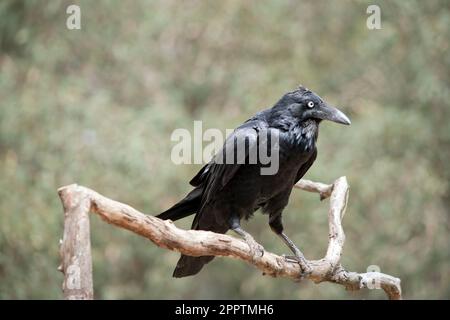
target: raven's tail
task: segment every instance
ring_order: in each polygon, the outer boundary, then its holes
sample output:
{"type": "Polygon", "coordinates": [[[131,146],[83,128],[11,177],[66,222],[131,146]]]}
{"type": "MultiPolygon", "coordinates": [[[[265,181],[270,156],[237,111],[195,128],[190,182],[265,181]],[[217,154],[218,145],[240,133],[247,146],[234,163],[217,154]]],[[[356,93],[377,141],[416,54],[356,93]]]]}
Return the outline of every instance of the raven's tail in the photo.
{"type": "MultiPolygon", "coordinates": [[[[205,256],[195,257],[191,256],[181,255],[181,256],[173,273],[173,277],[178,278],[195,275],[203,268],[203,266],[213,260],[216,256],[205,256]]],[[[217,224],[207,229],[210,231],[223,234],[227,232],[229,229],[228,225],[217,224]]],[[[199,230],[204,230],[199,227],[197,219],[194,219],[192,229],[199,230]]],[[[201,212],[197,214],[196,218],[200,217],[198,216],[201,212]]]]}
{"type": "Polygon", "coordinates": [[[181,255],[181,256],[173,273],[173,277],[178,278],[195,275],[202,269],[204,265],[208,263],[215,258],[212,256],[206,256],[196,257],[181,255]]]}
{"type": "Polygon", "coordinates": [[[186,197],[170,208],[162,213],[155,217],[165,220],[169,219],[173,221],[180,219],[195,213],[200,209],[201,200],[203,191],[203,188],[197,187],[189,193],[186,197]]]}

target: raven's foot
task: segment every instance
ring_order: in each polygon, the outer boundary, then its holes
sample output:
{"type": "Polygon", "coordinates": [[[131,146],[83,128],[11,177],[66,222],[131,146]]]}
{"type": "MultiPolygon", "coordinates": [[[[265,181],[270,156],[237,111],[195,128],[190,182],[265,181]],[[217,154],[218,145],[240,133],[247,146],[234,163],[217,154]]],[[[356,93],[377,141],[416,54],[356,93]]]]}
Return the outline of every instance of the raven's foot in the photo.
{"type": "Polygon", "coordinates": [[[301,271],[300,275],[299,276],[299,280],[303,279],[311,274],[313,270],[309,262],[306,260],[301,252],[298,252],[295,256],[289,255],[283,255],[284,259],[288,262],[295,262],[299,264],[301,271]]]}
{"type": "Polygon", "coordinates": [[[264,247],[255,241],[255,239],[249,233],[245,231],[238,225],[239,226],[234,227],[233,230],[235,232],[242,237],[249,247],[251,252],[254,257],[257,256],[262,257],[264,254],[264,247]]]}
{"type": "Polygon", "coordinates": [[[262,257],[264,254],[264,247],[255,240],[251,235],[247,233],[244,237],[244,241],[248,244],[249,247],[253,256],[257,256],[262,257]]]}

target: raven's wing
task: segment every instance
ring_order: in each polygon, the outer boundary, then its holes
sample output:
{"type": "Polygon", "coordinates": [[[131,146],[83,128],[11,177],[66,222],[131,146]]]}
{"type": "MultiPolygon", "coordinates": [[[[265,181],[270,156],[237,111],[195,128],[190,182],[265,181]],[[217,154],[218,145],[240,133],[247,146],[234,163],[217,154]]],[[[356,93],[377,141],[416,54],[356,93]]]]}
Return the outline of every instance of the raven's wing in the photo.
{"type": "Polygon", "coordinates": [[[225,187],[244,163],[248,163],[249,157],[249,153],[257,150],[258,141],[261,130],[268,127],[266,123],[259,119],[251,119],[236,129],[226,140],[223,147],[208,164],[204,166],[196,176],[191,180],[190,184],[194,186],[203,188],[203,193],[201,203],[201,207],[194,220],[192,228],[195,229],[198,227],[198,222],[204,212],[214,200],[217,193],[225,187]],[[238,147],[243,147],[243,143],[245,147],[238,151],[238,147]],[[230,158],[230,154],[235,156],[230,158]],[[225,160],[234,160],[229,162],[225,160]]]}
{"type": "Polygon", "coordinates": [[[209,163],[202,168],[190,182],[191,185],[196,187],[207,184],[210,190],[219,190],[225,186],[235,174],[242,164],[246,162],[248,158],[250,150],[256,151],[260,131],[268,127],[264,121],[257,119],[251,119],[246,122],[234,130],[232,134],[227,138],[221,150],[213,158],[209,163]],[[238,147],[244,147],[238,152],[238,147]]]}
{"type": "Polygon", "coordinates": [[[317,156],[317,149],[315,148],[311,156],[310,157],[299,169],[296,176],[295,183],[297,183],[306,173],[312,165],[314,162],[317,156]]]}

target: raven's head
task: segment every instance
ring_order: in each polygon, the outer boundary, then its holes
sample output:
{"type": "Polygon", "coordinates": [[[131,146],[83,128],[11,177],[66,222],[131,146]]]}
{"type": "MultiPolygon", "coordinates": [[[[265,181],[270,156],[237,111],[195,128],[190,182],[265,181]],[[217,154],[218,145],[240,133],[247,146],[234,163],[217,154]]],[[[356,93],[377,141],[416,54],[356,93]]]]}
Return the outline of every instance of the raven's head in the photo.
{"type": "Polygon", "coordinates": [[[315,93],[300,85],[296,90],[286,93],[277,104],[288,108],[293,116],[303,121],[311,119],[319,121],[323,120],[328,120],[342,124],[349,125],[352,123],[345,114],[336,108],[330,106],[325,102],[315,93]]]}

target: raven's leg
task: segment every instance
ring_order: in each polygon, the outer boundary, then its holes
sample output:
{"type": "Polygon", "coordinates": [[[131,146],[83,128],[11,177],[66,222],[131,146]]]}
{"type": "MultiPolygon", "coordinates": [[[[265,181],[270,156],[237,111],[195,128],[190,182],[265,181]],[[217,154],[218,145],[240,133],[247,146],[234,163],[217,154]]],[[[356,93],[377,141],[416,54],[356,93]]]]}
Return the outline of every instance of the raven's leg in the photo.
{"type": "Polygon", "coordinates": [[[240,225],[240,217],[235,215],[231,217],[230,222],[230,226],[232,230],[244,239],[244,240],[249,246],[253,254],[260,255],[258,256],[263,256],[264,252],[264,250],[263,246],[256,242],[254,238],[247,232],[242,229],[240,225]]]}
{"type": "MultiPolygon", "coordinates": [[[[294,259],[298,262],[301,268],[304,275],[311,273],[312,269],[309,265],[303,254],[287,235],[283,231],[283,227],[282,223],[281,214],[276,214],[274,215],[270,215],[269,222],[271,228],[283,241],[295,255],[294,259]]],[[[285,258],[291,258],[290,256],[285,258]]]]}

